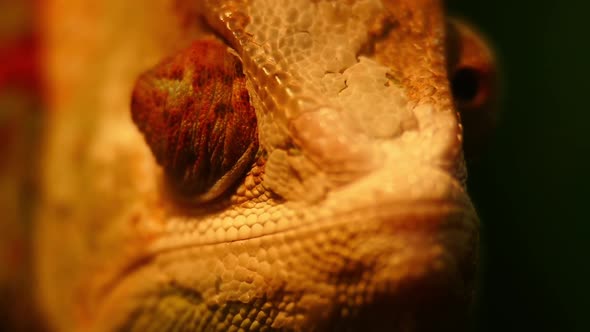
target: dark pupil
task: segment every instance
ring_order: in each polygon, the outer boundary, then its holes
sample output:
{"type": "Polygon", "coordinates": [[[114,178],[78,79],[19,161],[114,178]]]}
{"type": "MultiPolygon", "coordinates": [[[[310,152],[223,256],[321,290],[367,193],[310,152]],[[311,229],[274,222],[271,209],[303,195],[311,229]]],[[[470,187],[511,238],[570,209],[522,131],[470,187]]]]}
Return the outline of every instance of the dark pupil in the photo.
{"type": "Polygon", "coordinates": [[[451,83],[452,90],[454,98],[458,101],[463,102],[467,102],[471,101],[476,98],[479,90],[479,76],[476,70],[471,68],[464,68],[457,71],[454,76],[451,83]]]}

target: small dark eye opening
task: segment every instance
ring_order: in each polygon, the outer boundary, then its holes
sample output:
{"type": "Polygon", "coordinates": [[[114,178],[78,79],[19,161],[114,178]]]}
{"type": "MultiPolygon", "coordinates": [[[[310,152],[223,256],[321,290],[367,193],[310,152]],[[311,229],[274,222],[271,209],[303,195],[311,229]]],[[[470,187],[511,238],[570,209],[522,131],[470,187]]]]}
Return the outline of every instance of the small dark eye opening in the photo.
{"type": "Polygon", "coordinates": [[[458,103],[466,103],[473,102],[476,98],[480,92],[481,84],[480,79],[481,79],[479,71],[473,68],[465,67],[467,68],[462,68],[456,71],[451,81],[451,85],[453,96],[458,103]]]}

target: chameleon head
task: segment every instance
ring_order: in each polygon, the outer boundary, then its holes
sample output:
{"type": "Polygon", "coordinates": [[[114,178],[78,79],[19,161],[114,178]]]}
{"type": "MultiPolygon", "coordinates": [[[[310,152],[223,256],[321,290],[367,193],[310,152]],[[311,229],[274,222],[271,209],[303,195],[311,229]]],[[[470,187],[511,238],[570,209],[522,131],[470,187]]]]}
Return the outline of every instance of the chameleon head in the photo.
{"type": "MultiPolygon", "coordinates": [[[[461,123],[449,88],[446,22],[440,2],[435,0],[387,1],[232,0],[202,2],[197,15],[214,33],[179,56],[170,58],[139,80],[134,90],[133,118],[157,159],[143,151],[134,161],[146,176],[131,202],[140,213],[119,214],[109,236],[104,236],[107,252],[119,251],[119,256],[97,255],[90,274],[81,273],[76,286],[85,290],[76,327],[98,330],[143,330],[174,331],[183,327],[199,331],[253,330],[320,331],[399,331],[460,330],[472,299],[478,240],[478,219],[465,189],[461,123]],[[170,120],[167,97],[208,98],[194,80],[195,71],[169,72],[169,65],[180,59],[197,63],[226,56],[240,61],[233,76],[247,92],[249,105],[230,102],[231,93],[226,94],[225,111],[235,115],[220,122],[227,132],[225,145],[239,142],[240,149],[225,149],[221,155],[207,143],[191,145],[197,150],[184,159],[179,144],[200,136],[204,140],[215,130],[199,122],[202,115],[178,116],[170,128],[162,131],[162,123],[170,120]],[[163,96],[157,76],[164,71],[172,81],[163,96]],[[185,59],[197,49],[222,55],[185,59]],[[241,124],[241,138],[232,127],[241,124]],[[253,121],[246,109],[256,113],[253,121]]],[[[183,103],[185,112],[209,112],[208,124],[222,121],[210,112],[224,97],[215,97],[195,109],[197,102],[183,103]]]]}

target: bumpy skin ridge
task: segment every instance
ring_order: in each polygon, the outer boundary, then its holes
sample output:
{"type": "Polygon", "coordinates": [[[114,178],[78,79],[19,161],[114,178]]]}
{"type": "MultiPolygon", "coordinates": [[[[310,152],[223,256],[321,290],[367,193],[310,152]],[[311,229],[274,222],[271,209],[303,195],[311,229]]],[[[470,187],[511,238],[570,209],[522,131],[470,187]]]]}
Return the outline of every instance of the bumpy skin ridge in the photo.
{"type": "Polygon", "coordinates": [[[472,296],[479,222],[459,176],[462,166],[460,125],[448,92],[444,49],[445,21],[439,0],[403,1],[171,1],[103,1],[90,9],[80,1],[65,5],[58,0],[46,3],[47,78],[54,83],[44,159],[43,199],[38,213],[37,246],[38,297],[51,326],[59,331],[461,331],[472,296]],[[166,56],[186,48],[193,40],[205,37],[224,39],[242,60],[250,101],[257,115],[260,148],[250,169],[218,200],[188,205],[167,184],[166,177],[130,117],[130,96],[136,78],[166,56]],[[80,26],[79,34],[64,35],[61,31],[74,22],[80,26]],[[140,7],[145,8],[131,20],[121,13],[140,7]],[[77,46],[81,38],[89,45],[84,49],[77,46]],[[66,68],[90,68],[82,72],[66,68]]]}

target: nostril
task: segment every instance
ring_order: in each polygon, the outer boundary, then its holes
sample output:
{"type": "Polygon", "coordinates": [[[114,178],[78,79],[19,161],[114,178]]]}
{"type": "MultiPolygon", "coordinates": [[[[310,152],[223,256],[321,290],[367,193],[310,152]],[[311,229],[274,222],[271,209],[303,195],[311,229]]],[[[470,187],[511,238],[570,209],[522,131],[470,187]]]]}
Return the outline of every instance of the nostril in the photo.
{"type": "Polygon", "coordinates": [[[480,91],[481,87],[481,73],[477,69],[468,67],[466,68],[462,68],[457,71],[452,79],[451,84],[452,92],[455,100],[462,104],[465,103],[470,103],[474,101],[477,97],[480,91]]]}
{"type": "Polygon", "coordinates": [[[477,68],[469,66],[462,66],[457,68],[451,80],[452,93],[463,124],[464,150],[467,161],[472,162],[477,159],[481,150],[487,146],[494,129],[496,121],[497,105],[495,96],[495,78],[493,73],[484,68],[477,68]]]}

